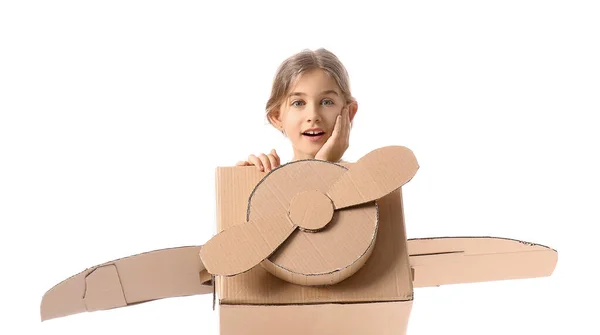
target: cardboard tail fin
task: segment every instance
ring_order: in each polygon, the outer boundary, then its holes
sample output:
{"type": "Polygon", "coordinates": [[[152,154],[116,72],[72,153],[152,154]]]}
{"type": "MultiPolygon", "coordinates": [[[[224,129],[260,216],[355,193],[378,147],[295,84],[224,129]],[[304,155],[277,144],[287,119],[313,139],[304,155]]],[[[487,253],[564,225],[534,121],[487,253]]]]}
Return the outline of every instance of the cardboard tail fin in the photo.
{"type": "Polygon", "coordinates": [[[557,251],[548,247],[532,243],[503,238],[491,237],[441,237],[436,238],[408,239],[407,244],[411,268],[413,272],[413,287],[426,287],[453,284],[531,278],[550,276],[556,267],[558,256],[557,251]]]}
{"type": "Polygon", "coordinates": [[[199,256],[201,246],[190,246],[157,250],[127,257],[102,264],[87,269],[61,282],[46,292],[42,299],[40,311],[42,321],[84,312],[88,312],[111,309],[154,300],[171,297],[213,293],[213,286],[212,277],[205,269],[199,256]]]}

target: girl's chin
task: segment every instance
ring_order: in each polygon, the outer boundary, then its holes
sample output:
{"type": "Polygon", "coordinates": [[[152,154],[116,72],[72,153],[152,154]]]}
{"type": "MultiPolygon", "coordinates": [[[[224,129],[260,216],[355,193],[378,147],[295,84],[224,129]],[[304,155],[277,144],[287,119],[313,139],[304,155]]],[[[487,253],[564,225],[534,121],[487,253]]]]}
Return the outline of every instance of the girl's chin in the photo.
{"type": "Polygon", "coordinates": [[[303,147],[297,149],[301,149],[297,151],[298,155],[298,157],[302,157],[306,159],[314,159],[314,158],[321,148],[323,146],[317,146],[319,147],[305,148],[307,147],[301,148],[303,147]]]}

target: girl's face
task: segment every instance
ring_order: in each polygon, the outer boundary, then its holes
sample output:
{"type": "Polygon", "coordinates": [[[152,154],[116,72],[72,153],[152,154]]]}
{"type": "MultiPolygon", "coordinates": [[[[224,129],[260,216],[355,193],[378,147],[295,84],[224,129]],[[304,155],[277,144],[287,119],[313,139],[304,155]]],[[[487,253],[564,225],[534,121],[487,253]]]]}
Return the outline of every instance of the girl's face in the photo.
{"type": "MultiPolygon", "coordinates": [[[[272,120],[285,134],[291,141],[294,149],[294,160],[305,159],[313,159],[324,144],[331,137],[337,117],[345,107],[345,100],[335,80],[326,72],[320,69],[315,69],[302,74],[291,89],[289,94],[282,103],[279,115],[272,120]]],[[[356,112],[356,107],[354,103],[349,110],[351,122],[356,112]]]]}

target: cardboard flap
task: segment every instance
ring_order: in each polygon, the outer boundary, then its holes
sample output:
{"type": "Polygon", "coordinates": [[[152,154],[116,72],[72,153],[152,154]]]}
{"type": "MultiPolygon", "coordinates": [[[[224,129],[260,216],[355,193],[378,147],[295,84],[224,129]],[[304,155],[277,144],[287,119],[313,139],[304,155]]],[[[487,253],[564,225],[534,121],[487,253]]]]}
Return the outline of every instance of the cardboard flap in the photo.
{"type": "Polygon", "coordinates": [[[441,238],[409,239],[407,245],[411,267],[413,271],[413,287],[424,287],[441,285],[490,281],[531,278],[550,276],[555,268],[558,256],[557,251],[545,246],[505,238],[487,237],[439,237],[441,238]]]}
{"type": "Polygon", "coordinates": [[[202,294],[213,294],[212,276],[207,273],[199,257],[201,246],[190,246],[157,250],[132,256],[97,265],[67,279],[50,289],[43,297],[40,308],[41,317],[42,321],[78,313],[110,309],[164,298],[202,294]]]}
{"type": "Polygon", "coordinates": [[[108,309],[125,306],[127,304],[125,298],[117,271],[115,264],[106,266],[98,267],[85,278],[86,287],[85,285],[84,303],[87,311],[92,311],[108,309]]]}

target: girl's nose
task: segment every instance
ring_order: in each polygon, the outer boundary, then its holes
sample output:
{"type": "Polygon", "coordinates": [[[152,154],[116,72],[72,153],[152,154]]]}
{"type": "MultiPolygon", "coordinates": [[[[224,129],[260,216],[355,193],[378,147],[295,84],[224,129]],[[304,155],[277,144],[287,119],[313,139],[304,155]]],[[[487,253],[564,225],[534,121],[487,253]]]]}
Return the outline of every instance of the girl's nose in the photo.
{"type": "Polygon", "coordinates": [[[317,107],[311,105],[307,107],[307,121],[310,122],[316,122],[321,120],[321,118],[318,105],[317,107]]]}

